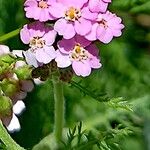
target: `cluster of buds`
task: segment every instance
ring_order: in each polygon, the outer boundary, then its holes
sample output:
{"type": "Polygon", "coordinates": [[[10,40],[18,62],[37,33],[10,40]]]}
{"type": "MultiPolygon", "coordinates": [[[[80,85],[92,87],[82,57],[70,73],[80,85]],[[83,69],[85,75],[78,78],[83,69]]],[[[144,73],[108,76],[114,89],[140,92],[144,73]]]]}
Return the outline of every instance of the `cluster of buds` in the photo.
{"type": "MultiPolygon", "coordinates": [[[[99,49],[93,44],[97,40],[105,44],[109,43],[113,38],[121,36],[124,26],[120,17],[118,17],[114,14],[107,10],[110,2],[111,4],[111,0],[48,0],[26,0],[24,4],[24,9],[27,17],[36,20],[31,23],[24,26],[21,31],[20,34],[22,42],[29,45],[29,49],[23,52],[24,55],[28,64],[36,68],[41,67],[54,61],[57,63],[58,69],[63,70],[69,69],[78,76],[86,77],[91,74],[92,69],[98,69],[102,66],[100,62],[99,53],[99,49]]],[[[63,78],[61,73],[61,79],[63,78]]]]}
{"type": "Polygon", "coordinates": [[[34,85],[32,81],[30,79],[31,70],[23,60],[22,52],[18,50],[15,50],[11,52],[10,51],[8,47],[3,45],[0,45],[0,118],[5,126],[7,127],[8,131],[13,132],[19,130],[20,130],[20,124],[18,119],[17,116],[21,114],[25,108],[25,104],[22,100],[26,97],[28,91],[29,92],[33,90],[34,85]]]}

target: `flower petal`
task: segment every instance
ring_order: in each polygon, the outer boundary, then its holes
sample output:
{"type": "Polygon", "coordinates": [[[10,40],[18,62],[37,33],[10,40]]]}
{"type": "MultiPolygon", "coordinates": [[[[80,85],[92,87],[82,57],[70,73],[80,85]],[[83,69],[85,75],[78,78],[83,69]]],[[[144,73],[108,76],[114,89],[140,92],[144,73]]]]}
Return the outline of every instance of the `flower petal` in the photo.
{"type": "Polygon", "coordinates": [[[62,40],[58,42],[58,47],[61,52],[65,54],[69,54],[69,51],[73,50],[76,43],[75,38],[72,38],[68,40],[66,39],[62,39],[62,40]]]}
{"type": "Polygon", "coordinates": [[[39,65],[37,61],[34,53],[30,51],[32,50],[29,49],[28,51],[24,51],[23,53],[25,57],[26,61],[29,65],[33,65],[36,69],[39,65]]]}
{"type": "Polygon", "coordinates": [[[79,61],[73,61],[72,66],[73,69],[77,76],[81,76],[85,77],[90,75],[91,71],[91,67],[89,63],[89,61],[81,61],[83,62],[79,61]]]}
{"type": "Polygon", "coordinates": [[[77,21],[75,21],[75,29],[78,34],[83,36],[90,32],[92,28],[92,26],[91,21],[89,21],[83,18],[81,18],[77,21]]]}
{"type": "Polygon", "coordinates": [[[61,35],[66,39],[70,39],[76,35],[74,34],[76,34],[72,23],[68,23],[65,19],[60,19],[55,23],[54,28],[54,30],[58,32],[59,35],[61,35]]]}
{"type": "Polygon", "coordinates": [[[69,57],[70,56],[62,53],[58,50],[56,52],[57,54],[55,60],[57,62],[57,66],[60,68],[65,68],[70,66],[71,65],[71,61],[69,57]]]}

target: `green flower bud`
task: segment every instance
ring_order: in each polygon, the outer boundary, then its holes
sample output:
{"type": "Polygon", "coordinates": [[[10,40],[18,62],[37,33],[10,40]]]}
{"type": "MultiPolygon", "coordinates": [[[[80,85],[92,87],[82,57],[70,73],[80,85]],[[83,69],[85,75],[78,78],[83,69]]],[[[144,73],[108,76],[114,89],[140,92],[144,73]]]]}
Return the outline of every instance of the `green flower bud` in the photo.
{"type": "Polygon", "coordinates": [[[19,89],[18,81],[17,81],[13,79],[4,79],[1,83],[1,88],[3,92],[4,92],[6,96],[10,96],[9,97],[14,95],[19,89]]]}
{"type": "Polygon", "coordinates": [[[9,55],[4,55],[0,57],[0,61],[3,62],[10,64],[14,63],[15,62],[15,58],[13,56],[9,55]]]}
{"type": "Polygon", "coordinates": [[[31,79],[31,72],[32,70],[28,67],[30,66],[25,66],[21,67],[15,70],[15,74],[17,75],[18,79],[23,80],[31,79]]]}
{"type": "Polygon", "coordinates": [[[8,97],[4,96],[0,96],[0,118],[6,117],[11,115],[12,111],[12,105],[13,107],[11,99],[8,97]]]}

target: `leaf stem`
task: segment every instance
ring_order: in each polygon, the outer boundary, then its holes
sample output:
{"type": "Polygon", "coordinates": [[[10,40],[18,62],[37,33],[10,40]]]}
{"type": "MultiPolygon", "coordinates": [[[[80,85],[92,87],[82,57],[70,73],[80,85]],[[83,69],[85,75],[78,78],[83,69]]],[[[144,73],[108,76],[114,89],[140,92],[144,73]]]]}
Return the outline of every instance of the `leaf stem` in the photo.
{"type": "Polygon", "coordinates": [[[25,150],[25,149],[19,146],[11,137],[7,132],[2,123],[0,119],[0,139],[5,145],[7,149],[14,150],[25,150]]]}
{"type": "Polygon", "coordinates": [[[17,29],[8,33],[1,36],[0,37],[0,42],[6,41],[7,40],[19,34],[20,30],[20,29],[21,28],[17,29]]]}

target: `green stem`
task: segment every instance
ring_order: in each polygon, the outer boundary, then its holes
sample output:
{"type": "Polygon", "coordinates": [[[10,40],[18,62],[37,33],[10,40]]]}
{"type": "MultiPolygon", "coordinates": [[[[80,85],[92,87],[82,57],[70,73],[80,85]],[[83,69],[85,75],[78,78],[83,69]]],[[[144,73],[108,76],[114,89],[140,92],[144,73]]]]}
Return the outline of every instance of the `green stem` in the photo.
{"type": "Polygon", "coordinates": [[[20,29],[21,28],[17,29],[8,33],[4,35],[0,36],[0,42],[2,42],[11,38],[19,34],[20,30],[20,29]]]}
{"type": "Polygon", "coordinates": [[[64,101],[63,88],[63,84],[60,80],[53,78],[54,93],[55,107],[55,118],[54,131],[55,137],[57,141],[61,141],[62,139],[62,134],[64,122],[64,101]]]}
{"type": "Polygon", "coordinates": [[[11,150],[25,150],[25,149],[19,146],[11,137],[7,132],[2,123],[0,119],[0,140],[5,144],[6,148],[6,149],[11,150]]]}

